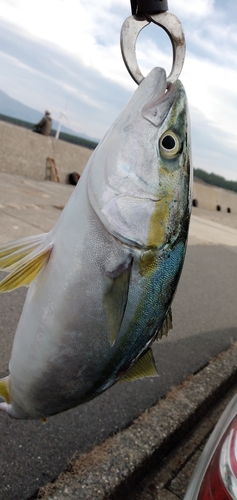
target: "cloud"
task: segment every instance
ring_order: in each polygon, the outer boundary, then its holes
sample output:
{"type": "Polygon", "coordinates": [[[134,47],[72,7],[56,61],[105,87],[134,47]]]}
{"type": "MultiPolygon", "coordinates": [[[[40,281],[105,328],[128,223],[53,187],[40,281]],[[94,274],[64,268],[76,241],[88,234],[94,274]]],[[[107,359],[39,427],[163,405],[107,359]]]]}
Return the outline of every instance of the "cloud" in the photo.
{"type": "Polygon", "coordinates": [[[20,30],[14,31],[8,24],[0,23],[0,46],[4,42],[5,53],[0,52],[0,61],[2,72],[1,88],[11,96],[38,110],[49,108],[54,115],[63,109],[68,98],[68,107],[67,112],[70,120],[70,124],[75,130],[84,132],[94,137],[102,137],[117,115],[119,110],[124,106],[130,96],[130,92],[122,88],[115,82],[110,81],[92,67],[87,66],[73,55],[63,52],[56,46],[48,44],[37,39],[32,39],[31,35],[26,35],[20,30]],[[28,49],[29,43],[31,48],[30,53],[28,49]],[[12,83],[9,88],[9,79],[12,83]]]}
{"type": "Polygon", "coordinates": [[[236,149],[230,147],[230,139],[229,134],[221,130],[208,121],[203,113],[197,108],[190,106],[191,122],[191,137],[196,140],[192,140],[193,163],[195,168],[200,168],[205,170],[210,173],[213,172],[230,180],[237,180],[236,157],[236,149]]]}
{"type": "MultiPolygon", "coordinates": [[[[121,0],[117,5],[111,0],[82,0],[42,0],[39,4],[28,0],[0,0],[0,63],[1,67],[0,88],[25,104],[41,111],[49,107],[55,115],[68,103],[67,111],[71,128],[100,139],[129,99],[136,86],[128,74],[121,57],[119,42],[121,25],[130,14],[130,0],[121,0]]],[[[230,178],[236,175],[235,159],[236,154],[237,62],[237,4],[230,0],[201,0],[193,2],[169,0],[169,11],[177,15],[183,24],[187,43],[187,55],[181,77],[186,89],[191,109],[194,161],[196,167],[210,169],[226,175],[230,178]]],[[[163,66],[169,74],[172,63],[172,53],[170,41],[165,32],[152,24],[140,33],[137,43],[137,56],[142,71],[145,75],[155,66],[163,66]]]]}
{"type": "Polygon", "coordinates": [[[195,1],[179,0],[177,3],[177,0],[169,0],[169,10],[176,15],[181,19],[187,19],[189,20],[193,18],[197,19],[204,18],[212,14],[214,9],[214,0],[203,0],[195,1]]]}

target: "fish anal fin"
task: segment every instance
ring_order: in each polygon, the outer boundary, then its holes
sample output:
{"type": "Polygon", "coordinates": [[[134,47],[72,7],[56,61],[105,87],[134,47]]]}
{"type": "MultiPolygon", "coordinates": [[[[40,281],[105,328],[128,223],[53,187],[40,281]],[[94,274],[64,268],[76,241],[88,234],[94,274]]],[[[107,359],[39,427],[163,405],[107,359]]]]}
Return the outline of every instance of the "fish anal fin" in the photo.
{"type": "Polygon", "coordinates": [[[9,381],[9,376],[6,377],[0,380],[0,397],[2,397],[5,401],[6,403],[10,404],[10,398],[9,381]]]}
{"type": "Polygon", "coordinates": [[[131,269],[131,261],[128,266],[117,276],[113,278],[110,278],[110,284],[107,289],[105,294],[103,302],[107,320],[108,335],[108,339],[111,346],[115,343],[118,334],[120,329],[124,314],[127,302],[131,269]]]}
{"type": "Polygon", "coordinates": [[[23,239],[25,246],[21,244],[21,240],[8,244],[9,253],[6,255],[6,249],[7,245],[0,247],[0,256],[2,250],[2,258],[0,257],[0,268],[5,269],[11,273],[0,282],[0,292],[5,292],[10,291],[21,286],[29,286],[32,281],[33,281],[44,266],[48,261],[54,244],[45,241],[47,236],[48,235],[41,235],[36,237],[35,236],[35,241],[32,237],[28,239],[26,238],[23,239]]]}
{"type": "Polygon", "coordinates": [[[151,349],[148,349],[145,354],[141,356],[129,370],[123,376],[120,380],[119,382],[132,381],[133,381],[140,378],[149,377],[153,377],[158,375],[157,369],[155,363],[154,357],[151,349]]]}
{"type": "Polygon", "coordinates": [[[163,337],[163,336],[167,336],[169,331],[172,330],[173,327],[172,322],[172,311],[170,307],[161,326],[157,332],[156,333],[154,340],[157,341],[163,337]]]}

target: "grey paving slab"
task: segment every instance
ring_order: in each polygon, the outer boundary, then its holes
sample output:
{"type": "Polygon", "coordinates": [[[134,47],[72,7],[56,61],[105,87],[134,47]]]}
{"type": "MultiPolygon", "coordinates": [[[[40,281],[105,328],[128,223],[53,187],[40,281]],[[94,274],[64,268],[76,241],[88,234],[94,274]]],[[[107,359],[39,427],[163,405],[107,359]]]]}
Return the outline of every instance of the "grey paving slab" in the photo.
{"type": "Polygon", "coordinates": [[[75,188],[67,184],[55,183],[48,181],[36,181],[20,176],[0,172],[0,219],[1,223],[0,240],[0,244],[12,239],[48,231],[52,228],[58,219],[62,208],[63,208],[75,188]]]}
{"type": "Polygon", "coordinates": [[[67,499],[100,500],[110,499],[117,500],[122,497],[127,500],[142,500],[146,498],[162,498],[159,493],[163,490],[163,499],[166,491],[170,492],[168,497],[172,498],[172,494],[181,499],[184,495],[194,466],[198,457],[197,448],[210,433],[214,425],[215,410],[212,410],[211,421],[209,415],[204,421],[200,422],[217,398],[222,399],[220,404],[222,410],[236,391],[237,364],[236,366],[237,342],[226,351],[215,358],[202,370],[197,374],[190,377],[177,387],[172,390],[153,407],[149,409],[137,419],[131,425],[78,459],[72,461],[69,468],[61,475],[58,480],[40,491],[38,497],[44,500],[63,500],[67,499]],[[140,493],[138,484],[144,476],[159,469],[153,479],[144,483],[140,493]],[[166,456],[178,444],[176,452],[161,469],[166,456]],[[195,424],[199,424],[199,429],[187,438],[187,434],[191,431],[195,424]],[[228,387],[231,387],[231,391],[226,397],[228,387]],[[181,442],[186,436],[186,443],[181,442]],[[235,380],[235,388],[231,386],[235,380]]]}

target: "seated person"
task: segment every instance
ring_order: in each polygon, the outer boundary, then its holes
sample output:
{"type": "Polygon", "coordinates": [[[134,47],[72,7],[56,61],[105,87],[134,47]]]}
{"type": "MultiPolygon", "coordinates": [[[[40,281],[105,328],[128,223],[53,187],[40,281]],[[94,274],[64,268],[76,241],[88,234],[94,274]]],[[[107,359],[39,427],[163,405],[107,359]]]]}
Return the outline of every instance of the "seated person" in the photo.
{"type": "Polygon", "coordinates": [[[44,116],[38,124],[36,124],[33,130],[33,131],[41,134],[46,136],[50,135],[51,130],[52,126],[52,119],[50,115],[50,112],[46,110],[44,116]]]}

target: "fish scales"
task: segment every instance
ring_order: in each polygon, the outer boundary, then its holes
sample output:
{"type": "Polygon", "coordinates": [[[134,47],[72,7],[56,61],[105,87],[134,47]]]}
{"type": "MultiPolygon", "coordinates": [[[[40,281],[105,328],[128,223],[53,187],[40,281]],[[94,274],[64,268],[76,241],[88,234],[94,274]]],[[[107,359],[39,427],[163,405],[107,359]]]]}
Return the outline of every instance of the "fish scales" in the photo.
{"type": "Polygon", "coordinates": [[[155,376],[157,372],[150,345],[171,328],[171,305],[181,273],[186,249],[191,208],[192,171],[191,167],[188,107],[184,87],[178,80],[166,91],[166,71],[156,67],[141,83],[127,105],[91,156],[79,182],[55,226],[49,233],[12,242],[0,247],[0,268],[10,273],[0,284],[0,291],[9,291],[23,284],[29,287],[13,343],[8,376],[0,380],[0,408],[14,418],[31,419],[44,418],[66,410],[94,398],[120,380],[127,381],[146,376],[155,376]]]}

